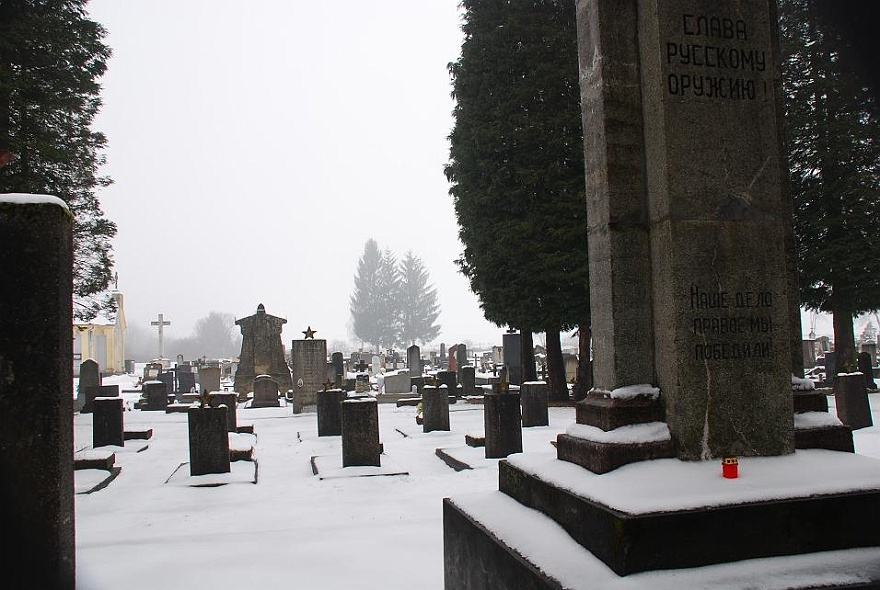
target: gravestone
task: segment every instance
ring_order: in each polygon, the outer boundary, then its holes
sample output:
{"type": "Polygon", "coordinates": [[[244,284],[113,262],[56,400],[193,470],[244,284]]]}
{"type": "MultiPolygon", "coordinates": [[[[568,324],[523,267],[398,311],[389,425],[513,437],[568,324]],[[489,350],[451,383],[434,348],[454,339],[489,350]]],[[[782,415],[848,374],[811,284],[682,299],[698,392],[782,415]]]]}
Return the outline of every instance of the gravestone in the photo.
{"type": "Polygon", "coordinates": [[[161,382],[165,385],[166,390],[166,394],[172,394],[175,390],[174,383],[175,385],[174,373],[169,371],[165,371],[158,374],[155,380],[161,382]]]}
{"type": "Polygon", "coordinates": [[[424,386],[422,393],[422,398],[423,432],[442,431],[450,431],[449,402],[449,391],[446,385],[439,386],[424,386]]]}
{"type": "Polygon", "coordinates": [[[317,391],[317,420],[318,436],[337,436],[342,434],[342,423],[341,418],[342,404],[346,397],[346,392],[340,389],[330,389],[317,391]]]}
{"type": "Polygon", "coordinates": [[[449,395],[457,395],[457,383],[456,372],[452,370],[447,371],[440,371],[436,373],[436,379],[440,385],[446,385],[448,389],[447,390],[449,395]]]}
{"type": "Polygon", "coordinates": [[[0,556],[4,587],[75,589],[75,540],[73,407],[72,286],[72,215],[66,204],[55,196],[0,194],[0,360],[0,446],[3,466],[0,478],[0,501],[4,546],[0,556]]]}
{"type": "Polygon", "coordinates": [[[118,397],[98,397],[93,400],[92,447],[97,447],[113,445],[123,447],[124,443],[123,405],[124,400],[118,397]]]}
{"type": "Polygon", "coordinates": [[[506,389],[493,384],[492,391],[484,392],[484,420],[485,458],[504,458],[511,454],[522,452],[522,439],[520,397],[519,391],[506,389]]]}
{"type": "Polygon", "coordinates": [[[177,384],[177,393],[188,393],[196,391],[196,377],[195,373],[191,372],[191,367],[183,368],[179,366],[176,370],[177,384]]]}
{"type": "Polygon", "coordinates": [[[466,366],[461,368],[460,373],[460,379],[462,395],[474,395],[480,393],[476,386],[476,370],[474,366],[466,366]]]}
{"type": "Polygon", "coordinates": [[[824,355],[825,359],[824,363],[825,371],[825,382],[829,385],[833,385],[837,374],[836,357],[836,353],[832,351],[826,351],[824,355]]]}
{"type": "Polygon", "coordinates": [[[343,387],[345,376],[345,362],[344,355],[340,352],[334,352],[331,356],[331,370],[335,388],[340,389],[343,387]]]}
{"type": "Polygon", "coordinates": [[[272,407],[276,407],[280,406],[279,397],[279,384],[270,375],[259,375],[254,379],[253,385],[254,396],[250,408],[272,407]]]}
{"type": "Polygon", "coordinates": [[[469,361],[467,351],[467,346],[460,342],[456,347],[455,351],[456,359],[456,378],[459,383],[463,383],[462,374],[464,367],[468,365],[469,361]]]}
{"type": "Polygon", "coordinates": [[[242,346],[233,388],[239,395],[241,401],[253,388],[256,375],[268,375],[277,382],[280,391],[286,392],[292,388],[290,372],[286,362],[284,349],[281,339],[281,331],[288,320],[267,314],[262,302],[254,315],[236,320],[235,324],[239,326],[242,334],[242,346]]]}
{"type": "MultiPolygon", "coordinates": [[[[87,403],[85,392],[85,388],[100,386],[102,383],[102,376],[100,372],[98,363],[93,359],[87,359],[80,364],[77,394],[75,402],[75,410],[82,412],[87,403]]],[[[86,413],[90,412],[91,408],[88,409],[86,413]]]]}
{"type": "Polygon", "coordinates": [[[381,358],[377,355],[373,355],[371,359],[370,370],[370,375],[377,375],[382,367],[381,364],[381,358]]]}
{"type": "Polygon", "coordinates": [[[861,352],[865,352],[869,354],[871,359],[870,363],[872,368],[877,365],[877,344],[874,342],[867,342],[862,344],[861,345],[861,352]]]}
{"type": "Polygon", "coordinates": [[[842,373],[837,375],[834,384],[834,395],[837,415],[843,424],[854,430],[869,427],[873,425],[871,410],[865,383],[865,377],[859,373],[852,373],[846,374],[842,373]]]}
{"type": "Polygon", "coordinates": [[[220,367],[214,366],[201,366],[198,371],[198,376],[199,390],[203,391],[214,392],[221,391],[221,371],[220,367]]]}
{"type": "Polygon", "coordinates": [[[314,406],[316,402],[316,393],[322,389],[322,385],[327,378],[327,358],[326,339],[314,339],[313,332],[310,328],[305,332],[313,335],[304,339],[296,339],[292,341],[291,360],[294,383],[293,389],[294,393],[293,413],[301,413],[304,406],[314,406]]]}
{"type": "Polygon", "coordinates": [[[168,404],[168,396],[167,387],[164,382],[157,380],[147,381],[142,384],[142,395],[140,405],[140,410],[153,411],[165,411],[168,404]]]}
{"type": "Polygon", "coordinates": [[[410,380],[410,387],[415,386],[420,389],[424,384],[424,379],[422,375],[422,367],[420,349],[417,345],[414,344],[407,348],[407,364],[410,380]]]}
{"type": "Polygon", "coordinates": [[[228,409],[224,406],[216,407],[196,407],[188,409],[188,425],[190,468],[190,475],[195,476],[218,473],[227,473],[231,471],[227,422],[226,414],[228,409]]]}
{"type": "Polygon", "coordinates": [[[453,372],[457,374],[458,365],[456,352],[458,345],[454,345],[448,349],[447,370],[453,372]]]}
{"type": "Polygon", "coordinates": [[[343,467],[358,466],[380,466],[380,452],[378,417],[378,405],[376,400],[372,398],[352,399],[343,401],[341,407],[342,445],[343,467]]]}
{"type": "MultiPolygon", "coordinates": [[[[556,440],[560,460],[564,443],[579,445],[601,456],[615,445],[636,461],[651,458],[652,444],[666,445],[668,469],[688,473],[682,462],[712,461],[721,480],[721,460],[734,457],[768,457],[760,462],[790,464],[794,446],[791,376],[800,344],[786,154],[781,124],[783,114],[776,3],[763,0],[578,0],[577,5],[579,64],[585,155],[594,394],[598,399],[577,413],[577,422],[556,440]],[[623,438],[643,415],[665,418],[648,427],[658,434],[635,442],[623,438]],[[605,430],[588,424],[597,415],[618,426],[605,430]]],[[[817,501],[810,482],[786,489],[784,498],[721,501],[705,492],[692,494],[697,505],[643,514],[634,509],[618,511],[612,493],[600,501],[597,490],[635,472],[656,502],[647,464],[582,479],[566,468],[512,460],[499,462],[499,490],[522,505],[536,510],[545,524],[557,524],[619,577],[647,570],[691,568],[720,563],[880,544],[877,528],[846,517],[877,490],[843,491],[817,501]],[[573,493],[566,486],[576,481],[590,491],[573,493]]],[[[444,508],[445,590],[471,588],[470,580],[529,580],[529,588],[557,588],[562,566],[508,549],[512,536],[482,523],[490,504],[462,506],[448,501],[444,508]]],[[[759,587],[764,580],[743,567],[744,587],[759,587]]],[[[801,583],[805,587],[825,586],[822,572],[801,583]]],[[[490,404],[506,395],[492,392],[483,402],[488,417],[490,404]]],[[[878,582],[876,568],[860,579],[878,582]]]]}
{"type": "Polygon", "coordinates": [[[876,390],[877,386],[874,380],[871,352],[864,351],[859,353],[858,358],[858,371],[864,375],[866,387],[870,390],[876,390]]]}
{"type": "Polygon", "coordinates": [[[384,375],[384,393],[389,394],[411,393],[411,379],[408,370],[398,370],[384,375]]]}
{"type": "Polygon", "coordinates": [[[508,382],[514,385],[520,385],[522,380],[521,355],[521,334],[513,332],[507,332],[502,335],[502,346],[503,366],[507,368],[508,382]]]}
{"type": "Polygon", "coordinates": [[[364,373],[357,373],[355,379],[355,393],[360,394],[369,393],[371,389],[369,375],[364,373]]]}
{"type": "MultiPolygon", "coordinates": [[[[440,366],[439,368],[444,370],[448,369],[448,365],[446,348],[445,343],[441,343],[440,345],[439,358],[440,366]]],[[[436,370],[438,368],[436,364],[433,365],[436,370]]]]}
{"type": "Polygon", "coordinates": [[[85,403],[80,413],[93,413],[94,401],[97,397],[114,397],[119,396],[119,385],[100,385],[98,386],[87,386],[82,390],[84,394],[85,403]]]}
{"type": "Polygon", "coordinates": [[[547,383],[543,381],[527,382],[522,384],[520,388],[522,415],[522,427],[545,426],[549,425],[549,416],[548,407],[549,389],[547,383]]]}
{"type": "Polygon", "coordinates": [[[156,380],[158,376],[163,370],[163,365],[158,362],[151,362],[146,364],[143,370],[142,381],[149,381],[156,380]]]}
{"type": "Polygon", "coordinates": [[[233,392],[208,391],[208,405],[211,407],[225,406],[227,410],[226,413],[226,423],[228,432],[237,432],[237,395],[233,392]]]}

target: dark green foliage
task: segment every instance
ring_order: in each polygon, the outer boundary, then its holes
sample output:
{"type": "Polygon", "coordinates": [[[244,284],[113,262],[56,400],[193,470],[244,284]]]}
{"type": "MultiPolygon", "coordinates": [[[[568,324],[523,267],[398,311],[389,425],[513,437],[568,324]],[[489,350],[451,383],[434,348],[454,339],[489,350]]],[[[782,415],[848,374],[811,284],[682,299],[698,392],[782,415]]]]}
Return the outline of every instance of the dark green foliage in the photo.
{"type": "MultiPolygon", "coordinates": [[[[575,2],[571,0],[464,0],[464,37],[459,60],[449,66],[454,83],[455,125],[450,137],[450,162],[445,168],[465,250],[457,263],[480,300],[485,317],[493,323],[527,331],[557,333],[589,322],[586,202],[584,192],[583,138],[579,97],[575,2]]],[[[551,384],[551,389],[561,389],[565,384],[551,384]]]]}
{"type": "Polygon", "coordinates": [[[365,244],[363,254],[359,260],[355,280],[355,288],[350,300],[350,310],[353,321],[353,332],[361,341],[379,345],[383,344],[381,324],[383,320],[381,313],[383,295],[380,291],[379,271],[382,263],[382,256],[375,240],[369,239],[365,244]]]}
{"type": "Polygon", "coordinates": [[[880,249],[880,148],[876,100],[845,55],[851,55],[849,40],[840,33],[833,20],[828,18],[826,3],[813,0],[782,0],[780,10],[791,187],[795,208],[795,231],[797,242],[802,304],[808,308],[834,313],[835,341],[842,369],[854,369],[855,357],[852,319],[854,315],[880,308],[880,259],[875,255],[880,249]]]}
{"type": "Polygon", "coordinates": [[[90,126],[101,105],[98,80],[105,70],[111,51],[101,41],[106,33],[100,25],[86,18],[85,0],[0,0],[0,150],[7,149],[18,156],[18,160],[0,169],[0,193],[11,192],[50,194],[61,198],[68,204],[74,216],[74,314],[77,319],[90,320],[102,309],[112,310],[112,301],[103,293],[108,287],[112,276],[111,241],[116,232],[116,225],[105,218],[95,194],[96,189],[108,185],[111,181],[96,174],[105,157],[100,153],[107,142],[103,134],[91,131],[90,126]]]}

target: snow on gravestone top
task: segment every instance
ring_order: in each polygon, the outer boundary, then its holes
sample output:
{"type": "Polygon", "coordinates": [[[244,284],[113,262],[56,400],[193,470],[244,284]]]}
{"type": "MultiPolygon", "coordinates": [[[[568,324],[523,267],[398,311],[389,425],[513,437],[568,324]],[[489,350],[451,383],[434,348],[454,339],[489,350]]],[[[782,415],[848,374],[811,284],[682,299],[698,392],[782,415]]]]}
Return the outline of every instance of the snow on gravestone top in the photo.
{"type": "Polygon", "coordinates": [[[50,195],[21,193],[0,193],[0,203],[19,204],[50,204],[60,206],[70,214],[69,206],[60,198],[50,195]]]}

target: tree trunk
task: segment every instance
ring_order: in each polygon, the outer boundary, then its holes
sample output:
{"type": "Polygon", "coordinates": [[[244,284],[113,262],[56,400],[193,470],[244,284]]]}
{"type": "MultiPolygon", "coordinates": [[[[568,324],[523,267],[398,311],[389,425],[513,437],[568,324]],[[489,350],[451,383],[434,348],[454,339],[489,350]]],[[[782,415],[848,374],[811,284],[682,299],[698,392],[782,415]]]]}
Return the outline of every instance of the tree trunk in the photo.
{"type": "Polygon", "coordinates": [[[548,391],[548,396],[550,401],[567,401],[569,397],[562,354],[559,330],[548,330],[545,332],[546,340],[546,359],[548,391]]]}
{"type": "Polygon", "coordinates": [[[577,378],[572,390],[573,397],[575,401],[579,401],[584,400],[592,386],[592,370],[590,354],[591,336],[590,328],[588,324],[582,324],[578,326],[579,338],[579,356],[577,378]]]}
{"type": "Polygon", "coordinates": [[[522,382],[529,381],[537,381],[537,374],[535,366],[534,347],[531,329],[521,329],[521,353],[520,357],[521,363],[521,378],[522,382]]]}
{"type": "MultiPolygon", "coordinates": [[[[839,309],[835,306],[833,312],[833,319],[835,363],[837,373],[847,373],[856,371],[857,367],[857,362],[853,323],[853,316],[851,312],[845,309],[839,309]]],[[[829,376],[833,379],[836,376],[829,376]]]]}

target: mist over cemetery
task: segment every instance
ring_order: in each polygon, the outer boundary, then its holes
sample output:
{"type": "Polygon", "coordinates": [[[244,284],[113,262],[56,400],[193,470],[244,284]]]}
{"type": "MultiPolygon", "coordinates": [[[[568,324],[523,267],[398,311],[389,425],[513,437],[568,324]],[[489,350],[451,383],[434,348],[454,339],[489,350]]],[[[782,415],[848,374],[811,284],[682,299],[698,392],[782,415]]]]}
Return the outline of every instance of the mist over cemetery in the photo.
{"type": "MultiPolygon", "coordinates": [[[[462,252],[455,262],[498,331],[496,342],[474,347],[467,332],[443,343],[438,322],[443,304],[420,258],[410,250],[399,260],[370,237],[361,256],[347,313],[358,345],[309,322],[309,309],[296,310],[295,339],[282,336],[293,314],[256,300],[243,318],[213,312],[201,326],[233,330],[236,351],[230,355],[170,349],[166,334],[174,320],[158,310],[150,332],[158,354],[135,359],[126,354],[125,296],[111,278],[109,252],[100,247],[116,227],[98,220],[86,231],[82,196],[25,182],[38,149],[26,141],[27,124],[0,137],[0,456],[3,588],[443,588],[447,590],[558,589],[757,589],[880,588],[880,366],[877,331],[871,323],[855,336],[854,318],[877,317],[873,282],[857,273],[870,259],[834,251],[849,264],[811,266],[813,230],[800,214],[822,206],[822,219],[848,208],[880,216],[876,166],[851,158],[858,208],[817,187],[836,168],[826,161],[820,175],[800,160],[817,130],[798,116],[796,97],[809,77],[793,78],[791,40],[835,24],[808,1],[586,0],[511,5],[464,1],[461,57],[448,66],[456,102],[446,175],[460,228],[462,252]],[[833,314],[834,336],[803,335],[802,307],[833,314]]],[[[873,116],[867,106],[849,124],[860,155],[873,143],[857,136],[873,116]]],[[[867,230],[845,239],[870,252],[873,238],[867,230]]],[[[833,58],[815,68],[847,65],[845,51],[833,58]]],[[[73,22],[82,25],[82,4],[71,0],[73,22]]],[[[848,102],[833,104],[843,120],[848,102]]]]}

